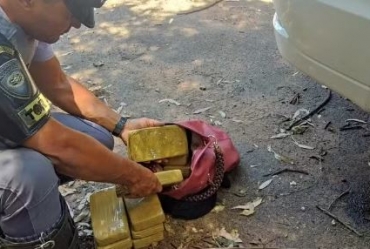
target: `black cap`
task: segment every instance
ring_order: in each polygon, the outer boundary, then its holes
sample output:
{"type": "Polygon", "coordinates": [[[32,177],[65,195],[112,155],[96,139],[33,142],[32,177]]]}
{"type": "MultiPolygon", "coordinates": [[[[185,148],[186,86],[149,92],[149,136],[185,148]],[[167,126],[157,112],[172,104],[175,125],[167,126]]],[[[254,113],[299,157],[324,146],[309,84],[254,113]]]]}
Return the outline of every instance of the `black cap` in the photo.
{"type": "Polygon", "coordinates": [[[79,20],[82,24],[89,28],[93,28],[95,25],[94,12],[94,8],[98,8],[102,7],[106,0],[64,0],[66,5],[74,17],[79,20]]]}

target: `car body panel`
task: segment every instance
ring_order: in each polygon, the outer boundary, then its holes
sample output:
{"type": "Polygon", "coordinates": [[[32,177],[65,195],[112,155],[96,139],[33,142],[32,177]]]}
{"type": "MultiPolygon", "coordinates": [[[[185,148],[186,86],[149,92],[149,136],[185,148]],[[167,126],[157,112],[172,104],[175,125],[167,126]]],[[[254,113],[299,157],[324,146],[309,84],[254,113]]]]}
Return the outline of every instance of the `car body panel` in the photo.
{"type": "Polygon", "coordinates": [[[302,71],[318,81],[352,101],[367,111],[370,111],[370,16],[370,1],[360,0],[273,0],[276,11],[273,21],[278,48],[283,57],[302,71]]]}

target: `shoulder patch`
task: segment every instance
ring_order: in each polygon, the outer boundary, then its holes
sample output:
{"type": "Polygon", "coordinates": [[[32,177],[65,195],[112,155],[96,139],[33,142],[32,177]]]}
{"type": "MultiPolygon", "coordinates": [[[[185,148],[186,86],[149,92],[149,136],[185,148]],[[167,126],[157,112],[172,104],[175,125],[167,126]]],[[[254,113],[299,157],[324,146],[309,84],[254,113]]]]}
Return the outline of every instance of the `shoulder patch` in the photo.
{"type": "Polygon", "coordinates": [[[18,60],[15,58],[8,61],[0,66],[0,88],[6,93],[10,96],[15,98],[22,99],[28,99],[32,96],[33,92],[32,85],[27,82],[29,79],[23,72],[22,68],[18,60]]]}

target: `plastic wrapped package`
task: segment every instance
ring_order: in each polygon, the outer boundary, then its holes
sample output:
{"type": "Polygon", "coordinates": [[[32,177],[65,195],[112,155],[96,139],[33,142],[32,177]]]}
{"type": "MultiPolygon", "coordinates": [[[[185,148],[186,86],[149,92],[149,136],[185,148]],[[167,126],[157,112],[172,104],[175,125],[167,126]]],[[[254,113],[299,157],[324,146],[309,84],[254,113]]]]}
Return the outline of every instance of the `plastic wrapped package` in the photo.
{"type": "Polygon", "coordinates": [[[164,224],[162,223],[157,225],[156,225],[147,229],[140,231],[135,231],[133,230],[131,231],[132,239],[142,239],[161,232],[164,232],[164,224]]]}
{"type": "Polygon", "coordinates": [[[184,179],[188,178],[189,177],[191,173],[191,169],[190,166],[178,166],[168,165],[163,168],[164,171],[179,170],[180,170],[184,179]]]}
{"type": "MultiPolygon", "coordinates": [[[[180,183],[184,180],[182,172],[180,169],[172,169],[174,170],[162,171],[154,173],[157,177],[162,186],[165,187],[180,183]]],[[[117,185],[115,186],[116,190],[116,195],[119,196],[123,196],[129,192],[127,191],[129,191],[127,187],[122,185],[117,185]]]]}
{"type": "Polygon", "coordinates": [[[157,195],[156,194],[144,198],[136,199],[124,198],[131,230],[136,231],[141,231],[162,223],[165,221],[165,216],[161,204],[157,195]]]}
{"type": "Polygon", "coordinates": [[[176,125],[165,125],[165,126],[145,128],[129,132],[127,148],[128,150],[128,157],[132,160],[138,162],[147,162],[176,157],[184,156],[188,156],[188,144],[186,132],[184,129],[176,125]]]}
{"type": "Polygon", "coordinates": [[[182,171],[178,169],[174,169],[176,170],[164,171],[156,172],[155,174],[157,177],[162,186],[165,187],[180,183],[184,180],[183,179],[182,171]]]}
{"type": "Polygon", "coordinates": [[[131,241],[130,227],[129,226],[124,203],[122,199],[117,197],[115,188],[110,188],[101,190],[91,195],[90,202],[91,222],[94,234],[94,238],[96,243],[98,247],[102,247],[110,245],[119,242],[124,244],[126,243],[121,241],[131,241]]]}
{"type": "Polygon", "coordinates": [[[164,234],[165,233],[161,232],[147,237],[146,238],[138,239],[133,240],[133,244],[135,249],[145,248],[149,247],[152,243],[158,242],[164,239],[164,234]]]}
{"type": "Polygon", "coordinates": [[[127,238],[129,239],[119,241],[109,245],[105,246],[97,246],[97,249],[131,249],[133,246],[133,240],[132,242],[131,238],[127,238]]]}

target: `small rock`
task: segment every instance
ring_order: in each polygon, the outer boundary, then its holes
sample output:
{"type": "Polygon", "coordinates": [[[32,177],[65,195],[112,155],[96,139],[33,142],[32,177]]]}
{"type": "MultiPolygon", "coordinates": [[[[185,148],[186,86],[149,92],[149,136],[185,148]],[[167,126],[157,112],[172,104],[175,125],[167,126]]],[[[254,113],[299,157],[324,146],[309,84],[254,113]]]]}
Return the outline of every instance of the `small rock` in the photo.
{"type": "Polygon", "coordinates": [[[296,186],[298,184],[294,181],[292,181],[291,183],[290,181],[290,186],[296,186]]]}
{"type": "Polygon", "coordinates": [[[200,86],[200,88],[199,89],[203,91],[207,90],[208,89],[204,86],[200,86]]]}
{"type": "Polygon", "coordinates": [[[98,62],[94,62],[93,65],[96,67],[101,67],[105,64],[101,61],[96,61],[98,62]]]}
{"type": "Polygon", "coordinates": [[[303,211],[307,210],[306,209],[306,208],[302,206],[301,209],[303,211]]]}
{"type": "Polygon", "coordinates": [[[336,223],[334,219],[331,221],[331,225],[334,226],[336,225],[336,223]]]}

